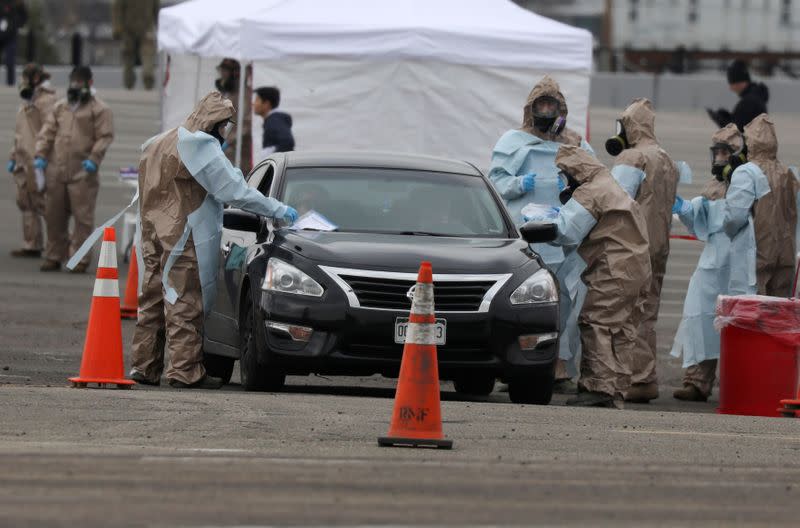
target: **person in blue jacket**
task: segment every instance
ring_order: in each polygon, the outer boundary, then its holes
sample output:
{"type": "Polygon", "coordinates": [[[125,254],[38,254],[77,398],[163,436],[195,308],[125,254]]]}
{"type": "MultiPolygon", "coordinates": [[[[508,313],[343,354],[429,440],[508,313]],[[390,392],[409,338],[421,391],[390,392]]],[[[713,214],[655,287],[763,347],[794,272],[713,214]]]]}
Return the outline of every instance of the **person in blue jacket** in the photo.
{"type": "MultiPolygon", "coordinates": [[[[554,161],[560,145],[579,146],[594,155],[592,148],[579,134],[566,127],[568,110],[566,101],[556,81],[545,75],[531,91],[524,106],[522,128],[507,131],[498,141],[493,150],[489,178],[503,199],[516,224],[521,225],[525,222],[529,204],[550,205],[555,213],[560,206],[559,193],[564,190],[554,161]]],[[[587,266],[573,246],[557,247],[547,244],[533,244],[533,248],[559,279],[561,294],[561,332],[559,358],[556,368],[556,392],[575,392],[577,388],[570,378],[577,374],[574,358],[580,351],[580,338],[576,321],[587,290],[580,277],[587,266]]]]}
{"type": "Polygon", "coordinates": [[[690,231],[706,244],[688,288],[681,320],[671,353],[675,357],[682,357],[685,370],[682,388],[675,391],[673,395],[676,399],[688,401],[706,401],[712,392],[720,350],[720,337],[714,326],[717,296],[756,294],[756,244],[751,210],[755,201],[769,193],[769,185],[763,172],[754,164],[747,162],[744,138],[733,123],[713,134],[711,151],[712,169],[715,179],[708,184],[701,195],[688,202],[677,196],[673,210],[690,231]]]}

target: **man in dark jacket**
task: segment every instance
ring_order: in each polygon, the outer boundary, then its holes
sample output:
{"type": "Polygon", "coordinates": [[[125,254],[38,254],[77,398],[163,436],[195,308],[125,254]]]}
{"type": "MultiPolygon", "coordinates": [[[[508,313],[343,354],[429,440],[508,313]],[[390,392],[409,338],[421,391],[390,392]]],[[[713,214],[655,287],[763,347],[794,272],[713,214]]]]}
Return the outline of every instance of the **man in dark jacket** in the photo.
{"type": "Polygon", "coordinates": [[[294,151],[295,143],[291,128],[293,120],[289,114],[276,111],[280,103],[280,90],[275,87],[259,87],[255,92],[253,111],[264,119],[261,150],[255,156],[255,162],[261,161],[272,153],[294,151]]]}
{"type": "Polygon", "coordinates": [[[744,61],[738,59],[733,61],[727,70],[727,76],[730,89],[740,97],[732,113],[725,109],[721,108],[716,111],[707,108],[708,115],[721,129],[730,123],[735,123],[742,133],[745,126],[756,117],[763,113],[767,113],[767,104],[769,97],[769,89],[762,83],[752,83],[747,66],[744,61]]]}
{"type": "Polygon", "coordinates": [[[15,83],[15,74],[18,30],[27,23],[28,17],[28,12],[24,4],[23,0],[0,0],[0,49],[2,49],[3,58],[3,62],[7,70],[7,85],[12,87],[15,83]]]}

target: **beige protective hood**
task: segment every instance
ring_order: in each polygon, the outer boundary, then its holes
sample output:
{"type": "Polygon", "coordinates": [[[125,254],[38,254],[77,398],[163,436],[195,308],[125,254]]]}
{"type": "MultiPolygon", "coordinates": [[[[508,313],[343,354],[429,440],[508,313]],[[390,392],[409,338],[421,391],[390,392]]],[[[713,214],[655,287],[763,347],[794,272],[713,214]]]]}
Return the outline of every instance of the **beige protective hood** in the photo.
{"type": "Polygon", "coordinates": [[[555,163],[558,168],[569,174],[581,184],[591,181],[599,174],[606,170],[605,166],[595,157],[581,147],[572,145],[564,145],[559,148],[556,156],[555,163]]]}
{"type": "Polygon", "coordinates": [[[777,158],[778,143],[774,124],[766,113],[762,113],[751,121],[744,129],[744,135],[746,144],[748,148],[748,158],[755,160],[760,160],[773,159],[777,158]]]}
{"type": "Polygon", "coordinates": [[[622,123],[628,142],[630,146],[635,146],[643,142],[651,141],[655,143],[656,139],[654,130],[655,114],[651,101],[645,98],[636,98],[623,112],[620,119],[622,123]]]}
{"type": "Polygon", "coordinates": [[[522,129],[528,131],[533,130],[533,122],[532,105],[535,100],[540,97],[547,96],[553,97],[558,100],[561,106],[561,115],[566,118],[567,116],[567,104],[558,84],[551,76],[545,75],[534,87],[531,91],[526,101],[523,114],[523,118],[522,129]]]}
{"type": "Polygon", "coordinates": [[[744,138],[734,123],[730,123],[725,127],[717,131],[712,137],[712,145],[720,144],[724,144],[732,148],[734,152],[739,152],[744,146],[744,138]]]}
{"type": "Polygon", "coordinates": [[[230,101],[224,98],[220,92],[216,91],[212,91],[201,100],[198,103],[183,125],[183,127],[192,132],[201,131],[206,132],[210,132],[215,124],[228,119],[232,119],[235,114],[234,106],[230,101]]]}

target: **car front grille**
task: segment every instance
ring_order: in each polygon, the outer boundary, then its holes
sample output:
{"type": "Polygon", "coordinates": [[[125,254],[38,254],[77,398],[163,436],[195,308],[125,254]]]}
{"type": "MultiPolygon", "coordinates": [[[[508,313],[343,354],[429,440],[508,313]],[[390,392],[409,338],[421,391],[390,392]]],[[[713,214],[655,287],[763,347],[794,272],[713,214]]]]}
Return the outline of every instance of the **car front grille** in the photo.
{"type": "MultiPolygon", "coordinates": [[[[356,296],[361,307],[408,311],[411,307],[411,301],[406,294],[415,285],[415,281],[409,280],[349,275],[341,274],[340,278],[346,282],[356,296]]],[[[482,280],[478,281],[434,281],[434,295],[435,309],[439,311],[462,312],[475,312],[479,310],[484,299],[491,288],[496,284],[498,280],[482,280]]]]}

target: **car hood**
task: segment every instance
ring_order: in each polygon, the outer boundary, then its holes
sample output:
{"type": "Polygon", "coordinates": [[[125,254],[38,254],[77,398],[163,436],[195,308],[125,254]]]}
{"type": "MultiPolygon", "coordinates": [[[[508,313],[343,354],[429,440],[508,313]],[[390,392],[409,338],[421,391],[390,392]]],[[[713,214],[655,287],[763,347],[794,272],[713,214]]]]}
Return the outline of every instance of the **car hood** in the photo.
{"type": "Polygon", "coordinates": [[[472,273],[485,274],[508,273],[536,258],[522,239],[484,239],[391,235],[365,233],[313,232],[299,232],[282,230],[277,233],[273,242],[318,264],[338,267],[406,272],[417,272],[421,261],[431,261],[435,273],[472,273]]]}

